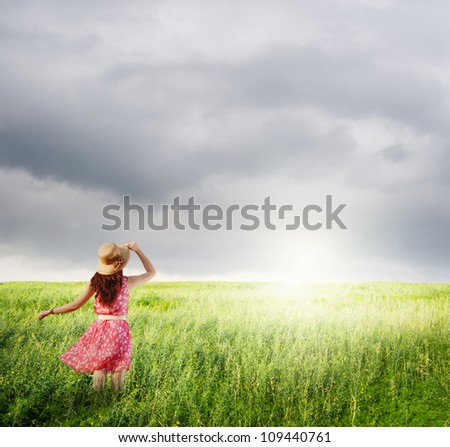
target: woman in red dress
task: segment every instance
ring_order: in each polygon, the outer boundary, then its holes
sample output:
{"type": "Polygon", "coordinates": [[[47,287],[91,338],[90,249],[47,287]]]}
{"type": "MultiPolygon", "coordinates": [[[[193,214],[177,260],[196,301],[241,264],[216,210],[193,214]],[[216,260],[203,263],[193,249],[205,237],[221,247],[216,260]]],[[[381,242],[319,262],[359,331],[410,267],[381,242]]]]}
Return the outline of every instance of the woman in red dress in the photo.
{"type": "Polygon", "coordinates": [[[123,245],[119,245],[109,242],[100,246],[98,253],[98,269],[81,295],[72,302],[65,305],[40,312],[38,318],[41,320],[51,314],[61,314],[75,311],[83,306],[95,293],[94,312],[98,315],[98,319],[93,322],[77,342],[59,358],[77,372],[93,373],[93,387],[97,390],[104,388],[107,373],[111,373],[112,384],[114,389],[123,390],[125,372],[129,369],[131,357],[131,334],[127,320],[129,290],[150,280],[157,272],[150,261],[134,241],[123,245]],[[130,259],[130,251],[134,251],[141,260],[146,272],[140,275],[127,277],[123,273],[123,269],[130,259]]]}

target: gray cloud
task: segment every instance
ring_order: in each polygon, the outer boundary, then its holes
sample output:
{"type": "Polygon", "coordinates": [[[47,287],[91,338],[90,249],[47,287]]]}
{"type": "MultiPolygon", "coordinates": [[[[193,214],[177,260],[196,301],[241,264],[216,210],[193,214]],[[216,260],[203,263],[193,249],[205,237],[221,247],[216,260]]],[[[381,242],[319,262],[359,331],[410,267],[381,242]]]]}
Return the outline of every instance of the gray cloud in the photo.
{"type": "MultiPolygon", "coordinates": [[[[260,191],[309,191],[311,195],[342,190],[354,211],[353,240],[349,241],[355,256],[409,264],[414,271],[426,268],[432,278],[431,266],[440,271],[448,266],[449,221],[447,212],[450,162],[448,116],[450,111],[448,74],[449,36],[445,19],[449,11],[449,2],[435,1],[431,7],[415,1],[357,1],[283,2],[283,6],[264,1],[241,2],[242,14],[237,14],[232,4],[200,1],[138,2],[129,5],[119,1],[59,2],[47,1],[0,3],[0,104],[0,165],[7,181],[2,199],[1,243],[18,245],[37,254],[52,236],[62,244],[82,209],[84,215],[97,215],[80,222],[73,253],[87,261],[80,248],[84,233],[93,246],[102,238],[98,223],[100,206],[125,194],[145,202],[164,202],[179,194],[197,193],[206,199],[234,201],[244,193],[239,186],[248,181],[252,200],[260,200],[260,191]],[[32,190],[33,179],[40,185],[39,210],[25,196],[32,190]],[[70,192],[71,202],[52,196],[49,190],[70,192]],[[377,199],[377,208],[367,207],[363,193],[377,199]],[[23,203],[34,210],[34,225],[27,218],[23,203]]],[[[199,259],[185,263],[193,249],[207,259],[211,243],[224,253],[220,269],[229,273],[233,244],[226,235],[201,235],[194,237],[196,246],[184,242],[184,234],[159,238],[164,267],[170,271],[169,244],[184,246],[171,266],[187,274],[213,268],[199,259]]],[[[256,238],[239,237],[238,247],[247,247],[248,260],[235,269],[250,270],[251,254],[266,236],[262,233],[256,238]]],[[[51,253],[63,257],[64,253],[56,246],[51,253]]]]}
{"type": "Polygon", "coordinates": [[[287,160],[300,168],[320,163],[322,167],[327,160],[320,148],[344,162],[354,146],[349,135],[337,126],[321,135],[307,128],[300,118],[295,119],[296,112],[311,106],[337,117],[348,119],[377,115],[414,128],[418,132],[439,132],[444,118],[439,112],[445,97],[444,90],[438,83],[413,77],[403,78],[395,73],[377,75],[369,65],[367,55],[352,65],[341,59],[326,57],[320,49],[280,45],[251,61],[231,66],[226,64],[188,63],[184,65],[154,66],[116,66],[84,87],[87,93],[81,94],[77,105],[63,103],[50,92],[46,107],[37,115],[25,118],[5,118],[1,134],[2,164],[13,167],[22,167],[41,177],[51,176],[83,185],[120,189],[139,194],[142,186],[146,191],[170,190],[192,184],[192,178],[200,180],[211,171],[233,175],[238,169],[252,176],[278,170],[287,160]],[[177,139],[177,133],[192,122],[202,128],[203,139],[177,139]],[[247,133],[240,129],[239,139],[226,127],[234,113],[248,120],[247,133]],[[123,155],[136,167],[132,177],[123,168],[123,155]],[[257,124],[258,114],[268,112],[272,117],[257,124]],[[266,157],[257,157],[264,144],[266,157]],[[287,106],[292,116],[284,112],[287,106]]]}

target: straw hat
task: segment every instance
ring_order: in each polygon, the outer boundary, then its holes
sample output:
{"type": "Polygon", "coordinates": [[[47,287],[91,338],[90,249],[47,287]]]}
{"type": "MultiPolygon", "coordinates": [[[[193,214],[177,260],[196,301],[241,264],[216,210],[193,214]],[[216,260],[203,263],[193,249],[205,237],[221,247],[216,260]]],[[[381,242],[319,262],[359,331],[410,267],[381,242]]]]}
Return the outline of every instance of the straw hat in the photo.
{"type": "Polygon", "coordinates": [[[124,244],[118,245],[112,242],[108,242],[101,245],[98,250],[98,273],[105,275],[110,275],[115,273],[123,269],[127,264],[130,258],[130,251],[128,247],[124,244]]]}

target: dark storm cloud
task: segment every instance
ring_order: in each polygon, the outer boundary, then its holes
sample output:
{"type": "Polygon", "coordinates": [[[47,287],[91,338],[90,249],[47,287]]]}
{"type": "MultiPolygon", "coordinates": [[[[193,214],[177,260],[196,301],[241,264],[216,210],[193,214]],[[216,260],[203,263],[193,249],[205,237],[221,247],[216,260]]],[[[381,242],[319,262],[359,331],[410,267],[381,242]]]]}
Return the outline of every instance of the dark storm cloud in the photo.
{"type": "MultiPolygon", "coordinates": [[[[116,21],[122,16],[132,25],[142,11],[146,20],[158,22],[157,8],[143,8],[144,2],[125,9],[119,2],[92,2],[89,17],[81,5],[40,2],[25,6],[2,5],[21,20],[16,23],[0,22],[1,48],[7,68],[1,77],[2,123],[0,136],[1,162],[4,166],[24,169],[41,178],[49,177],[86,187],[98,187],[160,200],[172,191],[200,183],[211,174],[256,176],[285,172],[286,165],[298,176],[328,171],[340,164],[350,170],[355,144],[344,128],[339,125],[321,132],[311,129],[299,118],[286,116],[282,111],[314,108],[340,120],[379,117],[413,128],[418,133],[447,134],[448,91],[438,80],[389,57],[389,41],[367,48],[353,44],[341,23],[346,12],[351,11],[356,18],[365,19],[366,28],[346,19],[353,33],[372,33],[381,28],[386,36],[399,35],[385,8],[371,10],[340,2],[330,5],[337,16],[324,13],[323,22],[340,26],[334,31],[344,32],[334,46],[317,42],[279,42],[274,38],[244,57],[226,58],[190,54],[175,61],[152,61],[144,53],[138,62],[128,62],[129,53],[109,52],[96,63],[96,52],[110,45],[98,31],[102,19],[111,18],[119,30],[123,25],[116,21]],[[185,138],[179,129],[191,125],[202,127],[203,138],[185,138]],[[235,123],[229,118],[234,114],[247,121],[248,130],[235,135],[235,123]],[[84,26],[75,32],[69,17],[78,18],[84,26]],[[264,120],[255,119],[258,113],[269,111],[271,116],[264,120]],[[38,3],[46,6],[44,10],[35,9],[38,3]],[[31,14],[36,14],[36,24],[32,22],[31,14]],[[61,79],[56,73],[63,70],[61,79]]],[[[394,3],[391,13],[402,18],[413,42],[417,43],[413,22],[420,10],[415,4],[412,14],[394,3]]],[[[306,9],[306,15],[318,14],[313,6],[306,9]]],[[[396,51],[408,47],[395,40],[396,51]]],[[[299,6],[289,2],[295,12],[299,6]]]]}
{"type": "Polygon", "coordinates": [[[432,131],[444,128],[444,116],[440,113],[445,101],[445,89],[438,82],[396,67],[383,68],[379,62],[380,54],[370,52],[354,50],[350,53],[337,53],[333,50],[325,50],[317,46],[281,45],[275,46],[237,71],[234,77],[238,92],[237,97],[247,97],[253,104],[267,107],[307,105],[322,107],[339,115],[356,117],[376,115],[395,120],[425,131],[432,131]]]}
{"type": "Polygon", "coordinates": [[[25,168],[39,177],[49,176],[65,181],[142,195],[150,190],[155,198],[160,198],[163,192],[195,184],[211,173],[255,175],[276,171],[286,163],[297,166],[297,173],[304,174],[330,158],[344,163],[351,154],[352,142],[342,129],[335,128],[332,132],[335,141],[325,135],[312,135],[301,121],[281,115],[283,122],[275,114],[285,108],[314,107],[336,115],[349,117],[378,116],[394,120],[423,132],[437,132],[444,128],[444,117],[441,111],[445,98],[444,89],[438,82],[390,70],[378,71],[371,55],[335,56],[318,48],[279,44],[248,60],[230,63],[210,61],[191,61],[170,65],[119,64],[109,68],[83,85],[84,93],[79,93],[77,105],[65,103],[47,85],[48,101],[39,114],[11,119],[7,113],[0,136],[2,155],[0,160],[5,166],[25,168]],[[195,110],[205,122],[205,131],[209,132],[207,120],[215,125],[203,142],[194,143],[194,150],[185,149],[181,140],[176,145],[170,140],[195,110]],[[229,115],[236,111],[243,111],[249,119],[249,131],[234,140],[225,124],[229,115]],[[260,127],[252,125],[251,119],[259,110],[270,111],[273,116],[260,127]],[[135,167],[131,177],[123,160],[135,167]]]}
{"type": "MultiPolygon", "coordinates": [[[[345,0],[310,2],[288,1],[280,3],[261,1],[231,2],[181,1],[131,2],[109,1],[57,2],[58,1],[0,2],[0,167],[4,167],[1,231],[2,244],[17,245],[31,255],[42,251],[53,238],[59,242],[49,253],[73,260],[84,259],[83,237],[93,248],[97,244],[101,204],[128,194],[144,203],[166,201],[183,192],[201,190],[207,182],[223,183],[233,202],[241,193],[238,186],[245,178],[258,192],[269,177],[289,179],[299,191],[322,184],[344,190],[354,214],[353,231],[356,255],[389,260],[428,271],[449,268],[449,220],[448,209],[450,160],[448,120],[450,105],[448,77],[449,36],[446,20],[450,2],[345,0]],[[72,235],[73,250],[65,256],[63,246],[68,230],[72,235]],[[376,206],[368,206],[364,193],[377,199],[376,206]],[[77,219],[79,211],[90,217],[77,219]]],[[[193,246],[180,236],[172,238],[181,248],[165,246],[168,254],[176,256],[180,272],[194,250],[200,257],[189,263],[191,270],[230,271],[227,259],[233,252],[231,236],[204,239],[223,255],[215,267],[200,261],[210,256],[200,237],[193,246]]],[[[248,265],[258,241],[247,242],[248,265]]],[[[244,247],[248,239],[242,238],[238,247],[244,247]]]]}
{"type": "Polygon", "coordinates": [[[445,272],[446,278],[450,269],[450,208],[445,189],[434,190],[434,194],[430,195],[426,188],[412,187],[386,196],[375,196],[367,194],[371,198],[365,203],[360,203],[358,210],[359,216],[354,228],[354,241],[374,258],[390,260],[395,260],[406,266],[417,265],[419,270],[429,275],[433,270],[445,272]]]}
{"type": "MultiPolygon", "coordinates": [[[[333,145],[330,160],[344,162],[351,149],[352,142],[341,130],[333,129],[322,134],[309,128],[299,119],[272,112],[263,122],[253,122],[255,113],[252,94],[246,102],[239,92],[244,88],[238,83],[239,76],[234,69],[229,79],[224,65],[188,63],[187,65],[150,67],[118,66],[107,70],[105,74],[83,87],[87,93],[80,94],[78,105],[66,104],[46,86],[48,97],[45,107],[33,116],[6,118],[0,135],[1,153],[0,161],[6,166],[25,169],[40,177],[51,177],[83,186],[102,187],[114,190],[160,198],[163,192],[201,182],[203,178],[211,174],[255,176],[276,171],[291,163],[297,164],[296,175],[311,172],[306,166],[320,162],[323,166],[324,156],[333,145]],[[178,141],[176,145],[171,140],[196,109],[207,134],[203,142],[178,141]],[[244,119],[248,119],[248,129],[235,138],[229,116],[235,111],[242,113],[244,119]]],[[[267,87],[274,89],[282,83],[281,79],[267,87]]],[[[242,82],[249,82],[252,74],[246,73],[242,82]]],[[[30,109],[38,108],[30,103],[30,109]]]]}

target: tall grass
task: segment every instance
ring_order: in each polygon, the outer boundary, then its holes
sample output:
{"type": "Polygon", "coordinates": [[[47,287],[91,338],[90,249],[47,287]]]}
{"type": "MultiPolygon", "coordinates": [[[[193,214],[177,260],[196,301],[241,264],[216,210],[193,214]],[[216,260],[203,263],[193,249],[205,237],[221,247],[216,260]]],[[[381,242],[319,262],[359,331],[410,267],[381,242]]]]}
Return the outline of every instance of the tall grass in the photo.
{"type": "Polygon", "coordinates": [[[92,301],[73,314],[51,316],[40,322],[36,319],[38,311],[68,302],[82,291],[84,284],[78,283],[3,283],[0,287],[2,320],[1,341],[3,363],[1,377],[2,425],[9,426],[449,426],[450,352],[450,285],[390,283],[324,284],[291,288],[265,283],[229,283],[215,282],[151,283],[131,291],[129,319],[133,337],[133,357],[122,394],[115,392],[108,387],[101,393],[91,390],[91,375],[75,373],[59,360],[59,356],[75,342],[94,319],[92,301]]]}

